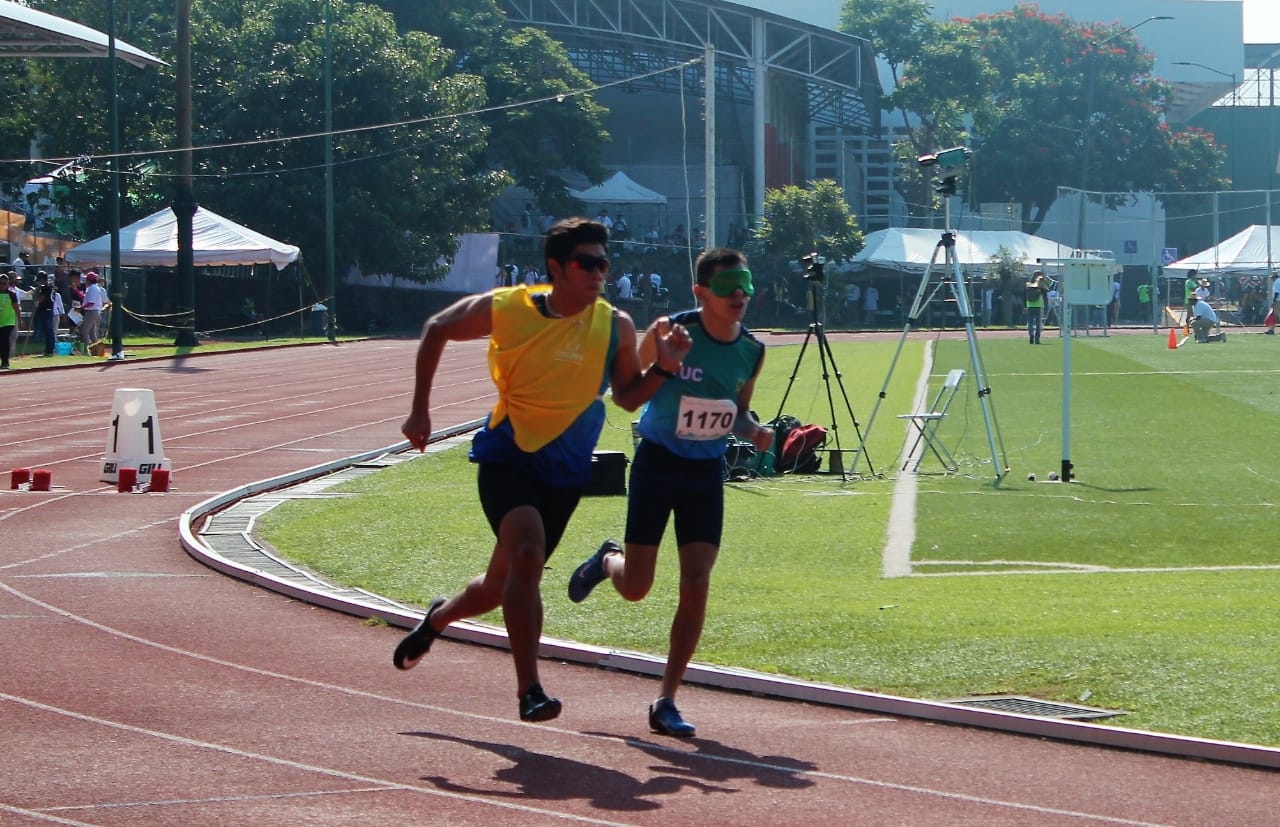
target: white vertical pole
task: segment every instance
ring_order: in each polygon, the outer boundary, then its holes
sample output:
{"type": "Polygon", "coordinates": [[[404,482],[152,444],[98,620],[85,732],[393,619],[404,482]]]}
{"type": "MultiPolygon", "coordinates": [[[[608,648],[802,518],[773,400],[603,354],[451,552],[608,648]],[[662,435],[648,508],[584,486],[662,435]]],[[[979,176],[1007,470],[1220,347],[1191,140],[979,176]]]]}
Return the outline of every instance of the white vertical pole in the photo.
{"type": "Polygon", "coordinates": [[[1062,304],[1062,318],[1061,323],[1067,332],[1063,339],[1063,352],[1062,431],[1062,454],[1059,480],[1063,483],[1071,483],[1073,466],[1070,460],[1071,454],[1071,388],[1072,342],[1074,336],[1072,306],[1069,283],[1071,279],[1071,266],[1068,262],[1062,269],[1060,296],[1062,304]]]}
{"type": "Polygon", "coordinates": [[[763,215],[766,186],[766,160],[765,143],[767,71],[764,58],[764,20],[759,16],[755,16],[753,23],[753,109],[752,122],[753,138],[753,188],[752,209],[753,215],[757,220],[763,215]]]}
{"type": "Polygon", "coordinates": [[[704,200],[705,224],[705,250],[716,246],[717,231],[716,210],[716,153],[715,142],[716,138],[715,121],[716,117],[715,102],[716,93],[715,64],[715,50],[713,45],[707,44],[704,54],[704,81],[705,151],[705,196],[704,200]]]}
{"type": "Polygon", "coordinates": [[[1151,251],[1152,261],[1150,272],[1151,321],[1153,334],[1158,334],[1161,315],[1158,308],[1160,302],[1158,284],[1158,274],[1160,267],[1162,245],[1159,241],[1159,235],[1157,221],[1157,202],[1156,198],[1151,198],[1151,217],[1150,222],[1152,229],[1151,251]]]}

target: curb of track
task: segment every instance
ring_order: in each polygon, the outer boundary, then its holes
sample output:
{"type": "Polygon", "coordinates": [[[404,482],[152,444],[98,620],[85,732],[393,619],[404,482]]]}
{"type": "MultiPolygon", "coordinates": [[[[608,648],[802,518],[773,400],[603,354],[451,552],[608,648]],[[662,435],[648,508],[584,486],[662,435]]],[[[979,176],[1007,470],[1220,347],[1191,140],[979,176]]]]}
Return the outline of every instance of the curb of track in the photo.
{"type": "MultiPolygon", "coordinates": [[[[252,536],[257,517],[289,499],[342,496],[325,491],[332,486],[417,457],[406,440],[396,444],[237,487],[200,502],[180,515],[179,532],[182,545],[192,557],[217,571],[301,601],[364,618],[377,618],[396,627],[411,628],[421,620],[424,611],[357,588],[339,585],[282,558],[252,536]]],[[[1280,749],[964,706],[946,702],[904,698],[752,671],[694,663],[689,666],[685,682],[758,695],[1093,745],[1268,768],[1280,769],[1280,749]]],[[[540,648],[541,657],[652,676],[661,676],[665,661],[661,657],[543,637],[540,648]]],[[[501,627],[466,621],[453,624],[441,634],[451,639],[507,649],[506,633],[501,627]]],[[[426,454],[451,448],[483,422],[476,420],[433,435],[426,454]]]]}

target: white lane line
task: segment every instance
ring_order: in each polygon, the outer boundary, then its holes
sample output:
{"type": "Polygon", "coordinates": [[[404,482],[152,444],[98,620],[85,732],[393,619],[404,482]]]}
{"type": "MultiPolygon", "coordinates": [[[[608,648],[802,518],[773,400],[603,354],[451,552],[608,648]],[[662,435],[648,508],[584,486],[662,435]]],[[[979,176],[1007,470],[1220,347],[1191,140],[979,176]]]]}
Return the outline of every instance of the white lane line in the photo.
{"type": "Polygon", "coordinates": [[[100,827],[93,824],[60,817],[25,808],[18,807],[0,802],[0,812],[9,813],[22,816],[30,819],[65,825],[71,825],[75,827],[100,827]]]}
{"type": "Polygon", "coordinates": [[[409,791],[505,809],[583,823],[626,827],[625,823],[602,820],[536,807],[470,795],[461,794],[424,786],[377,778],[283,758],[124,723],[56,707],[0,692],[1,700],[95,725],[158,739],[185,746],[214,751],[240,758],[246,758],[274,765],[368,785],[376,785],[384,791],[409,791]]]}
{"type": "MultiPolygon", "coordinates": [[[[382,694],[266,670],[220,659],[150,640],[91,620],[62,609],[0,582],[0,590],[68,619],[113,636],[161,651],[252,674],[366,699],[457,717],[465,718],[527,730],[530,725],[510,720],[390,697],[382,694]]],[[[302,769],[311,769],[336,777],[367,783],[385,784],[390,789],[403,789],[556,816],[587,823],[608,824],[612,823],[530,808],[492,800],[322,768],[165,733],[157,732],[53,707],[0,692],[0,699],[72,717],[77,719],[188,744],[302,769]]],[[[697,759],[805,775],[836,781],[1022,811],[1084,818],[1106,823],[1152,827],[1163,827],[1148,823],[1010,801],[830,772],[799,770],[795,767],[759,761],[698,753],[697,759]]],[[[572,737],[643,746],[647,750],[655,750],[688,756],[686,748],[661,745],[630,738],[585,733],[543,724],[541,728],[572,737]]]]}

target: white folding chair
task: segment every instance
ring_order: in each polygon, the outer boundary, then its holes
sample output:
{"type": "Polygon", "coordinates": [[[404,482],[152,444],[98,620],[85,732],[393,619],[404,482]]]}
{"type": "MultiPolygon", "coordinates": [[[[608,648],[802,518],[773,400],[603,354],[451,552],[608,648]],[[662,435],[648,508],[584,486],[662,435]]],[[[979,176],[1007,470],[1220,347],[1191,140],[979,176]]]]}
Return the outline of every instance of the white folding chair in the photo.
{"type": "Polygon", "coordinates": [[[913,471],[918,472],[925,454],[925,450],[919,450],[922,442],[939,460],[946,470],[954,472],[959,469],[951,454],[937,437],[937,431],[949,408],[965,375],[964,369],[953,369],[948,374],[936,397],[926,410],[915,413],[898,415],[898,418],[907,421],[916,428],[916,438],[906,456],[902,470],[915,459],[913,471]]]}

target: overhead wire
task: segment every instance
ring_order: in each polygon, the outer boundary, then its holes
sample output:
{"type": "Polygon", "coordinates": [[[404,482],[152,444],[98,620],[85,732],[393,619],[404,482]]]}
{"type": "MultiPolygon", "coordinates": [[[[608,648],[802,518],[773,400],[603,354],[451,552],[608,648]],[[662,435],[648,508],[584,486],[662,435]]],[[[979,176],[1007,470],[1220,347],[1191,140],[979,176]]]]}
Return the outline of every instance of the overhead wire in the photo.
{"type": "MultiPolygon", "coordinates": [[[[669,66],[663,67],[625,78],[585,88],[559,92],[540,97],[459,112],[445,113],[391,122],[332,130],[194,146],[187,150],[180,148],[172,148],[89,155],[82,153],[72,156],[58,156],[47,158],[18,158],[0,159],[0,164],[42,164],[61,165],[74,161],[91,157],[94,161],[117,159],[136,159],[174,155],[184,151],[201,152],[245,148],[386,130],[416,126],[452,119],[481,116],[521,108],[552,103],[562,103],[569,98],[593,95],[600,91],[671,72],[682,72],[688,67],[703,62],[703,57],[697,57],[669,66]]],[[[304,167],[270,171],[275,173],[314,168],[315,164],[304,167]]],[[[369,154],[369,159],[395,153],[380,152],[369,154]]],[[[368,159],[363,156],[358,159],[348,159],[348,163],[368,159]]],[[[150,173],[167,177],[172,174],[150,173]]]]}

